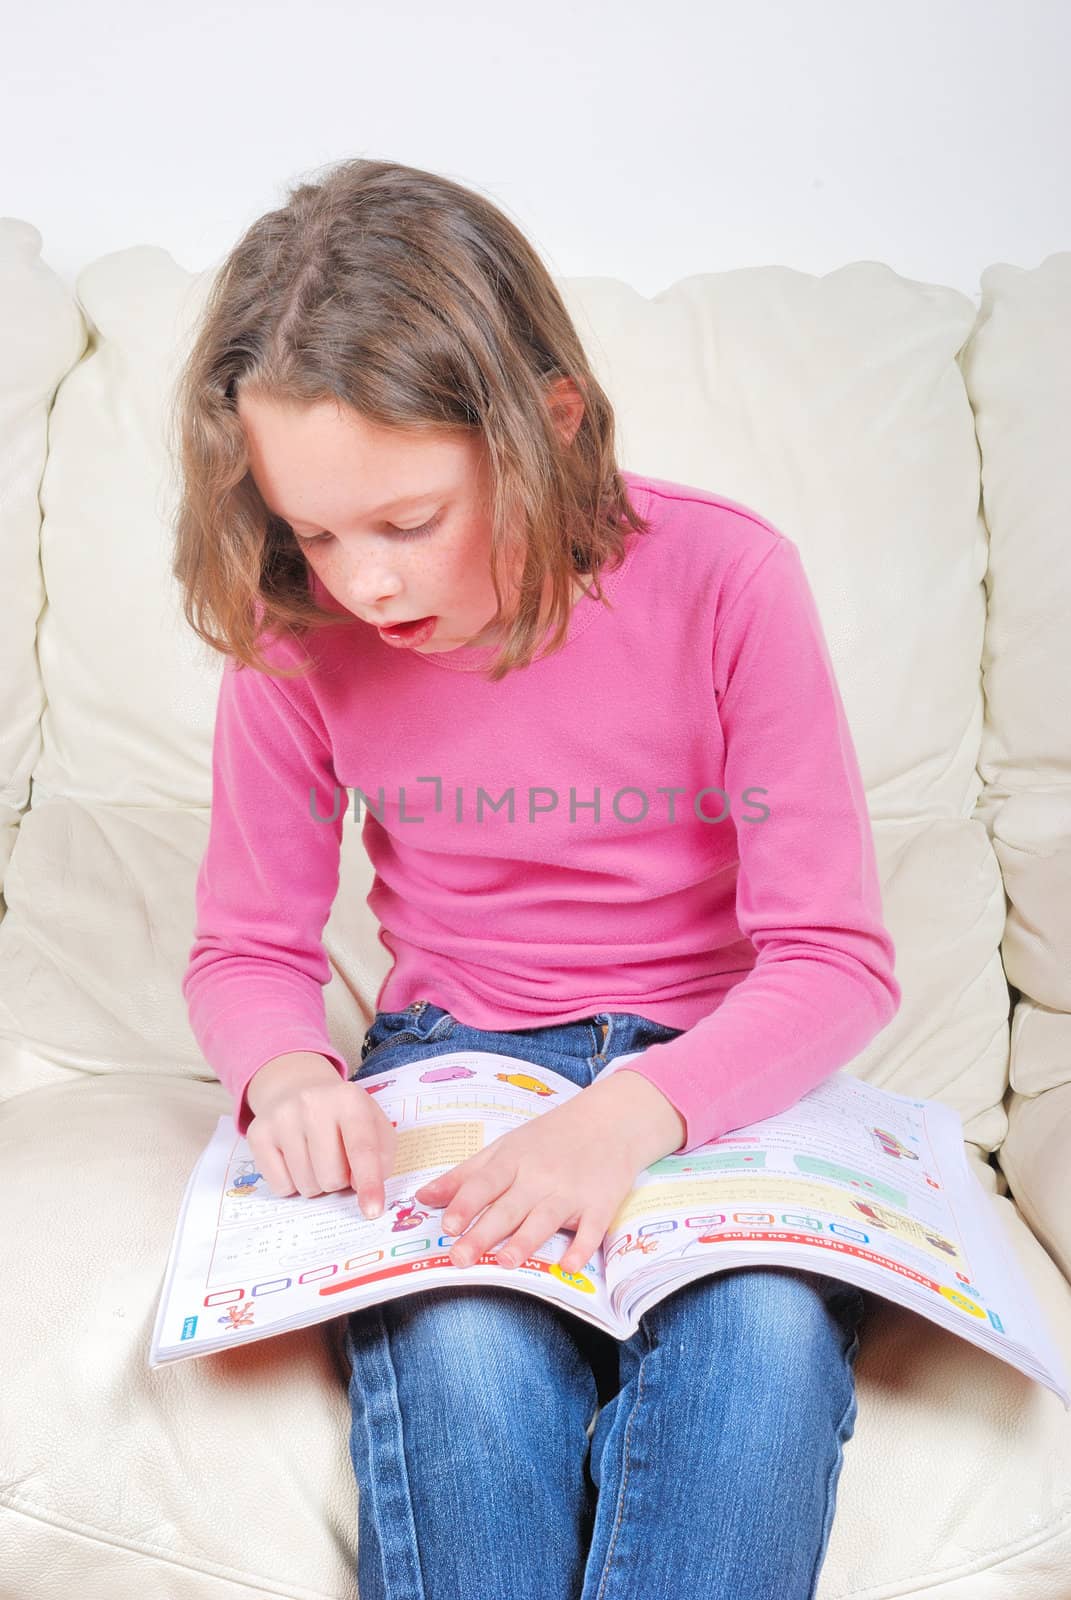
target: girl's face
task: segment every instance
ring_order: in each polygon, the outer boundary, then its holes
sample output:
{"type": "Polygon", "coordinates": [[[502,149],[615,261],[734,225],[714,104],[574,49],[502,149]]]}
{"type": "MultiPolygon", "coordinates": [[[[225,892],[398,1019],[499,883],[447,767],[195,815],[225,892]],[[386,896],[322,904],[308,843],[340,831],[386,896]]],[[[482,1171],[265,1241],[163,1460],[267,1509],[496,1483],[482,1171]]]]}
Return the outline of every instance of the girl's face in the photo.
{"type": "MultiPolygon", "coordinates": [[[[500,630],[489,628],[497,609],[490,569],[491,523],[488,510],[485,450],[482,439],[438,437],[377,427],[349,409],[327,401],[300,408],[240,394],[237,406],[246,439],[250,473],[267,508],[290,525],[307,561],[334,599],[359,619],[374,627],[434,616],[435,628],[425,642],[410,647],[427,654],[498,642],[500,630]]],[[[507,578],[507,609],[519,571],[519,558],[507,578]]]]}

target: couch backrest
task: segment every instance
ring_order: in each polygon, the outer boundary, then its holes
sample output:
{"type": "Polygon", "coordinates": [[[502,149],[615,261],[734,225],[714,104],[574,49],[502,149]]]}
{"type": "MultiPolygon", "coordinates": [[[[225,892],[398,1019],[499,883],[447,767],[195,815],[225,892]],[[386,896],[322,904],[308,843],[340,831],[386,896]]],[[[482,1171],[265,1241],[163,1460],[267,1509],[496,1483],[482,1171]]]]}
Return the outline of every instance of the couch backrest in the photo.
{"type": "Polygon", "coordinates": [[[983,272],[980,314],[961,360],[971,396],[982,454],[984,507],[990,536],[988,619],[983,666],[986,715],[978,767],[986,785],[979,805],[1002,869],[1008,905],[1002,955],[1015,1000],[1011,1034],[1010,1081],[1023,1096],[1071,1082],[1071,540],[1068,533],[1071,498],[1071,252],[1059,252],[1031,271],[999,263],[983,272]]]}
{"type": "MultiPolygon", "coordinates": [[[[999,655],[1014,659],[1021,641],[1027,659],[989,724],[983,686],[989,541],[980,501],[980,457],[961,359],[976,319],[973,302],[957,290],[910,281],[877,263],[857,263],[820,278],[776,266],[688,277],[649,301],[616,279],[570,279],[559,284],[618,416],[622,465],[720,491],[761,511],[799,546],[823,619],[866,782],[903,1007],[851,1069],[897,1090],[940,1097],[961,1111],[967,1137],[989,1152],[1005,1131],[1009,995],[1001,959],[1006,893],[990,828],[1001,757],[1028,691],[1046,682],[1049,641],[1029,635],[1045,572],[1008,598],[999,620],[999,655]]],[[[4,328],[40,323],[38,391],[55,390],[40,497],[40,530],[26,513],[26,482],[41,460],[39,420],[27,419],[28,460],[6,467],[22,490],[22,516],[3,514],[4,587],[19,587],[20,638],[11,650],[19,702],[4,709],[4,776],[10,815],[22,813],[6,876],[7,914],[0,926],[0,1095],[81,1071],[195,1075],[214,1082],[190,1035],[179,985],[193,931],[193,883],[207,834],[212,720],[221,663],[186,629],[169,569],[176,482],[165,436],[173,387],[213,270],[191,275],[153,246],[125,250],[89,264],[76,281],[85,350],[71,337],[72,309],[27,245],[26,224],[0,221],[4,328]],[[38,538],[46,604],[31,634],[38,538]],[[34,782],[29,810],[18,777],[30,763],[34,782]]],[[[387,958],[364,900],[371,879],[356,823],[345,834],[341,888],[324,937],[336,974],[325,995],[332,1038],[353,1062],[387,958]]],[[[1059,729],[1038,717],[1037,764],[1061,760],[1059,729]]],[[[980,383],[1000,383],[980,342],[972,353],[980,383]]],[[[1018,534],[1003,530],[1006,565],[1018,534]]],[[[995,448],[1002,407],[991,405],[995,448]]]]}

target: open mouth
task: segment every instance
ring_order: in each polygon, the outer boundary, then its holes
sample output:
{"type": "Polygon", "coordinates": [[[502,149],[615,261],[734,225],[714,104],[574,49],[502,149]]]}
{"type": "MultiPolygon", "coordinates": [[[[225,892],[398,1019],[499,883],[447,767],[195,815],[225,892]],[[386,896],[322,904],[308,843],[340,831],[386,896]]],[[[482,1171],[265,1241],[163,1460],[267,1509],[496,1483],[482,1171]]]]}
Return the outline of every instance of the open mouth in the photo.
{"type": "Polygon", "coordinates": [[[405,622],[378,628],[379,636],[386,642],[394,644],[413,644],[425,642],[434,631],[438,618],[433,615],[405,622]]]}

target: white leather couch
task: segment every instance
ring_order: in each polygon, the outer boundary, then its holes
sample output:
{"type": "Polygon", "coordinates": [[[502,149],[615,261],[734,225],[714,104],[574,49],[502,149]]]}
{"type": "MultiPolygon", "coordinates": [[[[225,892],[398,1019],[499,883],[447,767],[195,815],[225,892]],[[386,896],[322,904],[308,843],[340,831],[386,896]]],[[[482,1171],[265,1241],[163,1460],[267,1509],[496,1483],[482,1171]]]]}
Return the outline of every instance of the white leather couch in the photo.
{"type": "MultiPolygon", "coordinates": [[[[195,874],[207,839],[212,724],[220,663],[184,626],[169,569],[176,485],[168,447],[168,399],[212,270],[192,275],[159,247],[128,248],[85,266],[73,296],[45,260],[32,223],[0,219],[0,670],[0,1169],[3,1242],[0,1594],[3,1600],[214,1600],[254,1594],[301,1600],[353,1600],[357,1517],[338,1322],[150,1372],[147,1349],[176,1213],[190,1168],[229,1102],[193,1043],[179,986],[193,934],[195,874]]],[[[981,277],[981,300],[862,261],[820,278],[775,265],[689,277],[650,300],[609,276],[561,284],[618,415],[621,465],[721,491],[762,511],[799,545],[822,613],[866,781],[903,1002],[897,1017],[850,1069],[896,1091],[940,1098],[960,1112],[968,1156],[1071,1364],[1071,252],[1029,270],[993,265],[981,277]]],[[[925,1319],[879,1299],[863,1331],[856,1431],[848,1445],[819,1600],[933,1595],[934,1600],[1057,1600],[1071,1596],[1071,1416],[1051,1391],[925,1319]]],[[[387,958],[365,902],[371,871],[356,826],[345,837],[341,889],[325,935],[334,974],[325,994],[332,1038],[354,1064],[387,958]]]]}

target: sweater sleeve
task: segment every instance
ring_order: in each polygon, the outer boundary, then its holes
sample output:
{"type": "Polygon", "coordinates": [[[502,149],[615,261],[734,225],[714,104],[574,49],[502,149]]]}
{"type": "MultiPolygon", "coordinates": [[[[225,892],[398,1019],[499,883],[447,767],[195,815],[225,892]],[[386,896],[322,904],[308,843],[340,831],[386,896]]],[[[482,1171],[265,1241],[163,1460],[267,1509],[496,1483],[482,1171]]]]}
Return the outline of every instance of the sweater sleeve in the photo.
{"type": "Polygon", "coordinates": [[[738,925],[757,951],[754,965],[712,1012],[674,1039],[648,1048],[628,1066],[662,1090],[684,1120],[687,1135],[677,1154],[788,1109],[819,1083],[857,1056],[898,1011],[902,992],[894,974],[894,947],[883,920],[873,838],[860,770],[813,595],[795,543],[782,536],[744,584],[717,629],[713,650],[714,691],[726,748],[724,785],[737,833],[739,861],[735,900],[738,925]],[[749,799],[743,793],[751,787],[766,791],[749,799]],[[761,804],[770,814],[753,821],[761,804]]]}
{"type": "Polygon", "coordinates": [[[237,1133],[244,1136],[252,1119],[245,1088],[258,1068],[276,1055],[299,1050],[323,1053],[345,1080],[349,1074],[345,1058],[333,1048],[327,1033],[323,989],[332,974],[320,939],[337,891],[345,799],[339,797],[327,733],[310,692],[301,679],[279,680],[227,657],[221,679],[213,737],[211,814],[208,841],[195,886],[196,930],[182,986],[192,1030],[204,1057],[231,1096],[237,1133]]]}

